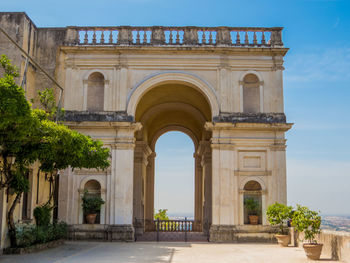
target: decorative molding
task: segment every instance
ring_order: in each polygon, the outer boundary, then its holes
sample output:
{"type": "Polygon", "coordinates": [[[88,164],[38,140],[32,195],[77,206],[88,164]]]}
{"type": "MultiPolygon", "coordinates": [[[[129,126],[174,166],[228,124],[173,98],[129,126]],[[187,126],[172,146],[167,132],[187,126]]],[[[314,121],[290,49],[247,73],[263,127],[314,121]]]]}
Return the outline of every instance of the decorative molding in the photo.
{"type": "Polygon", "coordinates": [[[81,168],[83,169],[76,169],[74,170],[74,174],[79,175],[106,175],[111,174],[111,168],[109,167],[105,170],[89,169],[81,168]]]}
{"type": "Polygon", "coordinates": [[[126,111],[103,111],[99,112],[81,111],[70,111],[66,110],[63,119],[63,121],[74,122],[88,122],[86,121],[93,122],[131,122],[135,119],[131,116],[127,115],[126,111]]]}
{"type": "Polygon", "coordinates": [[[235,170],[234,173],[235,176],[270,176],[272,175],[272,171],[268,170],[263,171],[251,170],[235,170]]]}
{"type": "Polygon", "coordinates": [[[221,122],[240,123],[286,123],[286,117],[284,113],[245,113],[237,112],[235,113],[220,113],[220,115],[213,118],[214,123],[215,122],[221,122]]]}
{"type": "Polygon", "coordinates": [[[244,193],[251,194],[257,194],[266,195],[268,193],[267,190],[262,190],[252,191],[241,189],[239,189],[239,194],[246,194],[244,193]]]}

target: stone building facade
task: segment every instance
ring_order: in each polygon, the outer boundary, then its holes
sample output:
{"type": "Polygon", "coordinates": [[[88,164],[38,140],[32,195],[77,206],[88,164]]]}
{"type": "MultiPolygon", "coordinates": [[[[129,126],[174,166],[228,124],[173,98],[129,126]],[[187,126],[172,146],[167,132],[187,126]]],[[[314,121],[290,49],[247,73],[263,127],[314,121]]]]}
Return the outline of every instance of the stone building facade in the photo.
{"type": "MultiPolygon", "coordinates": [[[[111,167],[105,171],[89,170],[66,170],[60,172],[58,200],[58,218],[67,222],[75,232],[93,231],[107,234],[108,238],[114,240],[134,240],[134,236],[152,229],[154,210],[155,144],[160,136],[169,131],[181,131],[191,138],[195,146],[194,158],[195,166],[195,218],[194,227],[196,231],[209,233],[211,241],[236,241],[240,233],[253,231],[263,233],[268,229],[264,211],[268,205],[277,202],[286,203],[286,144],[285,133],[293,125],[286,122],[283,103],[283,58],[287,51],[282,42],[282,28],[182,27],[89,27],[37,28],[24,13],[0,13],[1,27],[20,43],[64,88],[61,103],[66,110],[65,123],[71,128],[101,140],[111,151],[111,167]],[[85,189],[98,194],[106,201],[101,211],[98,225],[86,226],[81,205],[81,197],[85,189]],[[261,214],[258,226],[249,226],[243,200],[249,196],[261,203],[261,214]]],[[[36,90],[54,86],[33,65],[27,72],[27,97],[34,97],[36,90]]],[[[1,53],[7,54],[23,70],[25,58],[1,36],[1,53]]]]}

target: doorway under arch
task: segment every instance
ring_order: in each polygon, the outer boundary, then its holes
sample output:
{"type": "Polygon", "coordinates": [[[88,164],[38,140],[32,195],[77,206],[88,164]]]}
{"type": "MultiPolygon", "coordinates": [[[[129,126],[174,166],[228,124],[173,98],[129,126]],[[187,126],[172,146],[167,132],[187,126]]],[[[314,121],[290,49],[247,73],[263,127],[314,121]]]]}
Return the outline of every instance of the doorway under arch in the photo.
{"type": "Polygon", "coordinates": [[[190,137],[182,132],[172,131],[165,133],[158,137],[155,149],[157,156],[155,164],[155,183],[154,187],[155,191],[155,199],[154,203],[156,213],[160,209],[167,209],[170,216],[180,219],[186,218],[192,220],[194,219],[194,175],[195,171],[194,166],[194,144],[190,137]]]}
{"type": "Polygon", "coordinates": [[[211,220],[211,152],[209,141],[211,137],[211,133],[205,129],[205,123],[212,120],[212,110],[208,98],[200,90],[188,85],[174,81],[174,83],[162,83],[150,89],[139,98],[135,113],[135,121],[142,123],[142,129],[136,133],[136,141],[134,167],[134,214],[136,234],[153,229],[152,224],[154,217],[154,198],[156,143],[159,137],[163,134],[170,131],[177,131],[185,133],[192,139],[194,147],[194,188],[195,192],[194,197],[194,213],[195,229],[198,231],[208,231],[211,220]],[[206,227],[203,226],[206,221],[206,227]]]}

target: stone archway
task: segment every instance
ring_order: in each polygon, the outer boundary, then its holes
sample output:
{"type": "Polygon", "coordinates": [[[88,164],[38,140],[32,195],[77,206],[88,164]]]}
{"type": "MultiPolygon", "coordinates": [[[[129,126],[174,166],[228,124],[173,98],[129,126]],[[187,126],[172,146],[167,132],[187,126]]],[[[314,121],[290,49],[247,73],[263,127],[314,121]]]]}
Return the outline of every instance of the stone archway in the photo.
{"type": "Polygon", "coordinates": [[[134,201],[133,205],[134,217],[134,223],[136,234],[140,234],[144,231],[152,230],[152,226],[154,214],[154,177],[156,152],[155,151],[155,144],[158,138],[167,131],[180,131],[186,133],[193,141],[195,148],[194,158],[195,160],[195,169],[194,173],[195,179],[195,212],[194,229],[197,231],[203,231],[204,222],[206,222],[206,231],[211,221],[211,191],[210,187],[211,177],[211,151],[209,142],[211,135],[205,128],[205,123],[211,120],[213,115],[211,102],[200,89],[175,80],[172,82],[168,81],[167,83],[162,82],[150,88],[144,88],[146,92],[142,93],[142,97],[134,100],[138,102],[135,108],[134,116],[136,121],[141,123],[143,128],[136,133],[136,142],[134,164],[134,201]]]}

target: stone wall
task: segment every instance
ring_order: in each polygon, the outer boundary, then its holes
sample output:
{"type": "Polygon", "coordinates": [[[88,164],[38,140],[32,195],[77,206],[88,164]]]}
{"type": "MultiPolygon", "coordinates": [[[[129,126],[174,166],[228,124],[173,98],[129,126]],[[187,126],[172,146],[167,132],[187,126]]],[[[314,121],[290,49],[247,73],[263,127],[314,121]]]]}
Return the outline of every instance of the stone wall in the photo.
{"type": "MultiPolygon", "coordinates": [[[[350,262],[350,233],[346,232],[324,230],[319,234],[317,238],[317,242],[323,244],[323,247],[321,257],[322,258],[337,260],[344,262],[350,262]]],[[[303,243],[302,241],[297,242],[298,247],[302,247],[303,243]]],[[[302,240],[303,234],[299,235],[299,240],[302,240]]]]}

